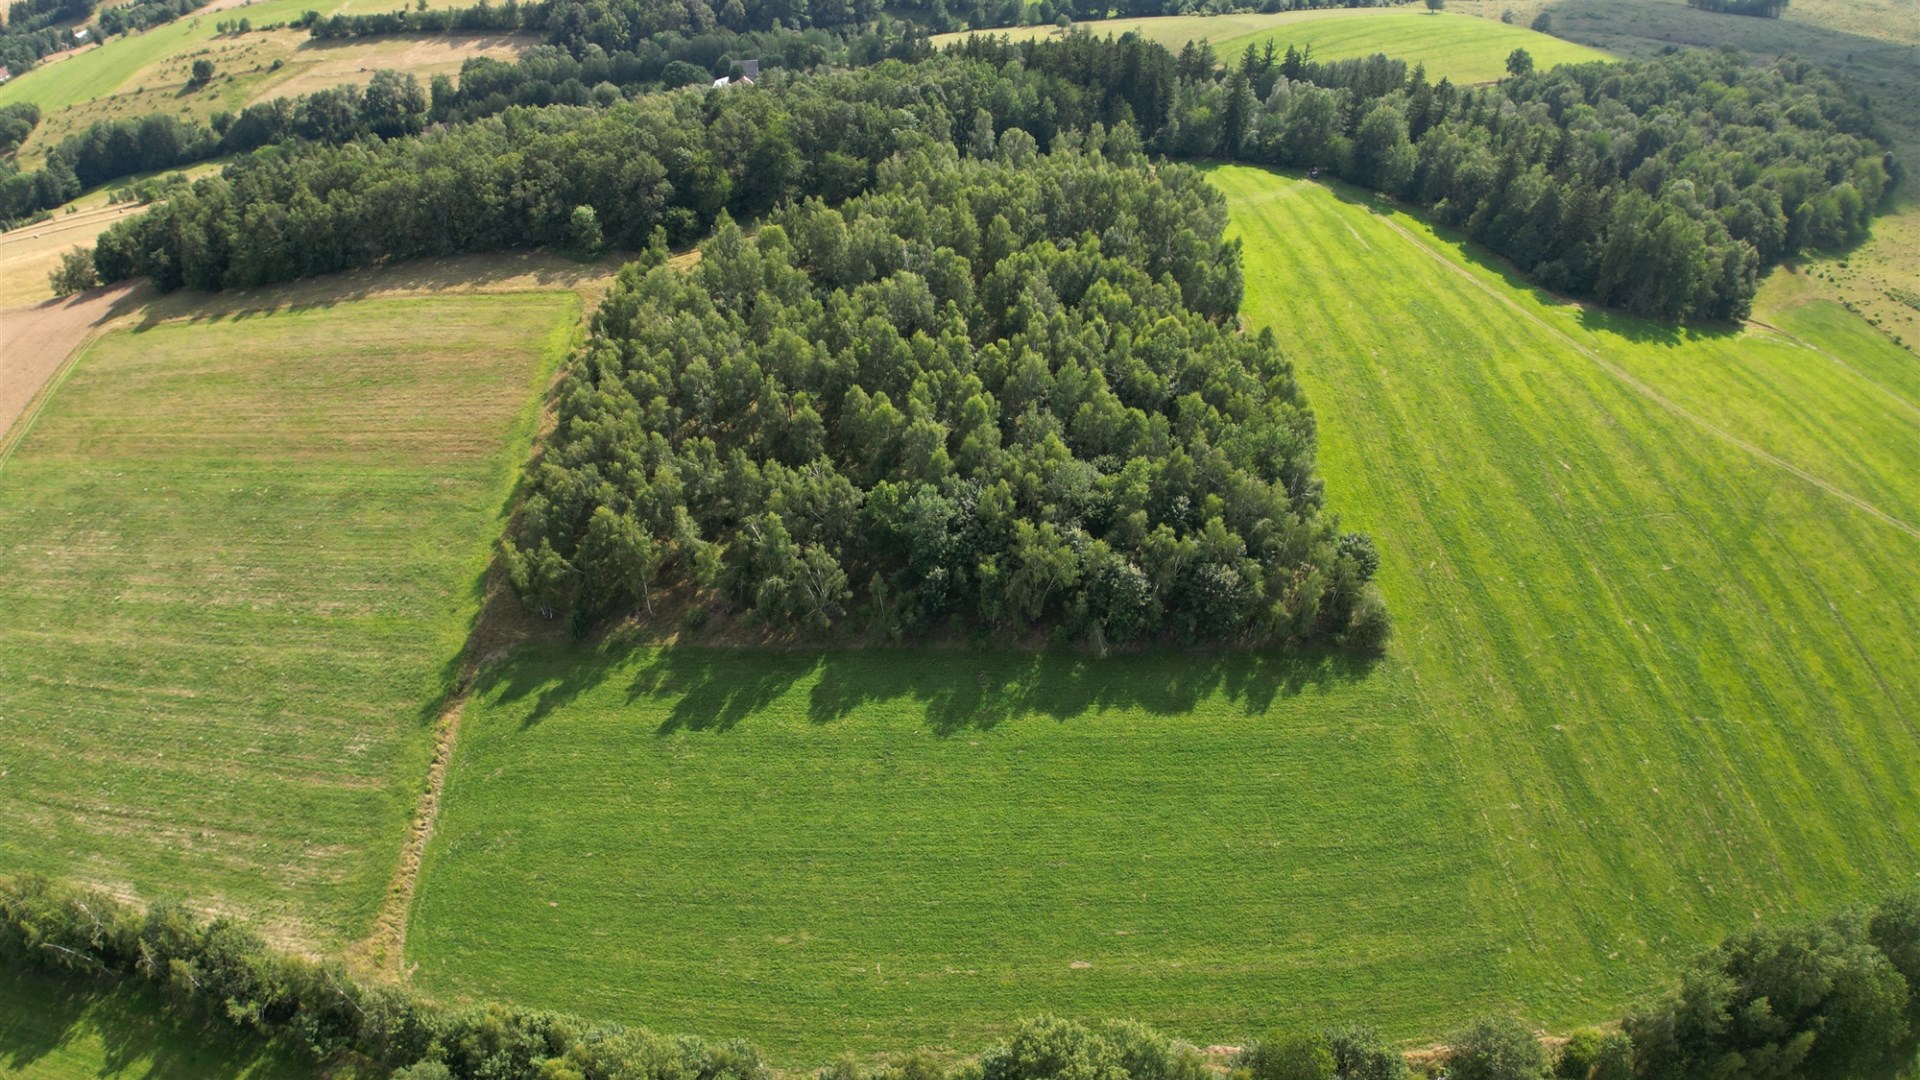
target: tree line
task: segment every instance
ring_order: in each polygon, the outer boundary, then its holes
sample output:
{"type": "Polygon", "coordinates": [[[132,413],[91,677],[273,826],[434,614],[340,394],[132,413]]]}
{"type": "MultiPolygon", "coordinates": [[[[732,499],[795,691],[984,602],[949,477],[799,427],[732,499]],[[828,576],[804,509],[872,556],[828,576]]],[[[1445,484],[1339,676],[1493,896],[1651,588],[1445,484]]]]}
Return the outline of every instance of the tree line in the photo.
{"type": "MultiPolygon", "coordinates": [[[[30,875],[0,879],[0,965],[85,986],[145,990],[173,1014],[205,1024],[211,1039],[227,1032],[263,1035],[321,1065],[408,1080],[772,1080],[773,1072],[752,1045],[737,1040],[720,1044],[493,1003],[450,1009],[431,1004],[403,986],[362,982],[338,964],[282,954],[229,917],[205,921],[175,902],[137,908],[98,891],[30,875]]],[[[1583,1029],[1553,1049],[1516,1017],[1494,1014],[1464,1024],[1429,1063],[1451,1080],[1722,1080],[1733,1077],[1821,1080],[1890,1080],[1913,1066],[1920,1009],[1920,893],[1911,891],[1813,923],[1737,934],[1695,960],[1663,995],[1628,1014],[1613,1030],[1583,1029]]],[[[1042,1016],[1013,1026],[1007,1039],[958,1066],[916,1051],[871,1069],[848,1057],[820,1071],[816,1080],[1207,1080],[1218,1075],[1198,1049],[1133,1021],[1082,1022],[1042,1016]]],[[[1248,1039],[1229,1062],[1228,1080],[1409,1080],[1409,1061],[1366,1027],[1277,1029],[1248,1039]]]]}
{"type": "Polygon", "coordinates": [[[497,5],[484,1],[465,8],[424,10],[416,8],[314,19],[310,32],[316,37],[334,38],[457,30],[518,31],[537,33],[579,55],[590,44],[609,52],[634,51],[650,39],[665,34],[700,35],[717,29],[735,32],[818,29],[849,33],[886,23],[893,15],[934,33],[1111,18],[1242,11],[1275,12],[1314,8],[1389,6],[1406,0],[1210,0],[1198,6],[1190,0],[911,0],[884,4],[879,0],[511,0],[497,5]]]}
{"type": "MultiPolygon", "coordinates": [[[[928,72],[896,65],[787,81],[770,93],[674,93],[644,97],[605,108],[516,108],[475,123],[431,130],[416,137],[330,148],[296,143],[256,152],[101,237],[94,257],[104,281],[146,274],[163,290],[186,286],[208,289],[285,280],[398,258],[570,243],[574,209],[589,206],[607,243],[632,250],[644,248],[658,226],[677,244],[703,237],[723,209],[737,218],[758,217],[784,200],[805,192],[838,201],[867,189],[878,164],[928,139],[951,138],[952,118],[936,98],[928,72]]],[[[965,92],[958,67],[947,78],[956,93],[965,92]]]]}
{"type": "Polygon", "coordinates": [[[1100,97],[1108,121],[1124,117],[1138,123],[1151,148],[1175,157],[1233,159],[1321,170],[1409,202],[1508,259],[1545,288],[1659,319],[1739,319],[1747,313],[1762,270],[1803,250],[1835,248],[1859,240],[1898,172],[1868,101],[1810,63],[1785,57],[1760,66],[1733,50],[1691,50],[1640,62],[1567,65],[1541,74],[1522,53],[1511,59],[1513,76],[1494,87],[1462,88],[1381,56],[1329,64],[1252,49],[1219,69],[1209,48],[1191,45],[1176,58],[1149,41],[1078,36],[1025,43],[978,37],[953,47],[963,56],[1046,72],[1100,97]]]}
{"type": "MultiPolygon", "coordinates": [[[[23,173],[0,161],[0,225],[9,225],[60,206],[102,182],[301,140],[332,146],[370,136],[386,139],[416,133],[428,125],[471,122],[516,106],[581,105],[607,106],[649,90],[704,83],[734,70],[740,59],[760,59],[764,70],[802,71],[831,63],[868,64],[926,54],[926,41],[905,24],[893,23],[845,36],[817,30],[736,33],[722,29],[691,36],[669,33],[640,43],[636,51],[611,53],[589,46],[580,60],[558,46],[537,46],[513,62],[478,56],[465,61],[458,79],[435,75],[425,97],[411,73],[378,70],[367,88],[351,84],[250,105],[237,113],[221,110],[204,123],[163,114],[97,122],[51,150],[41,168],[23,173]]],[[[7,150],[7,135],[26,121],[26,113],[0,115],[0,152],[7,150]]]]}
{"type": "MultiPolygon", "coordinates": [[[[697,239],[722,207],[739,219],[760,215],[783,199],[814,194],[833,201],[864,190],[872,168],[898,147],[890,140],[864,138],[888,100],[906,111],[922,135],[965,146],[976,111],[998,132],[1018,126],[1047,148],[1059,133],[1137,125],[1149,148],[1177,157],[1221,157],[1321,169],[1408,200],[1507,258],[1540,285],[1659,319],[1738,319],[1748,310],[1761,269],[1805,249],[1834,247],[1860,238],[1895,174],[1868,102],[1811,65],[1787,57],[1758,67],[1734,52],[1693,51],[1637,63],[1580,65],[1512,77],[1496,87],[1461,88],[1381,57],[1330,64],[1251,51],[1218,73],[1199,49],[1177,55],[1149,41],[1078,36],[1024,44],[976,37],[936,59],[903,42],[911,70],[885,62],[862,72],[786,78],[760,92],[632,101],[593,113],[577,109],[513,110],[485,123],[338,151],[291,146],[244,171],[252,182],[208,181],[139,222],[122,223],[102,239],[103,276],[150,272],[164,288],[188,282],[202,289],[362,265],[380,258],[564,241],[572,207],[590,205],[613,243],[638,249],[658,224],[678,243],[697,239]],[[229,277],[230,255],[285,242],[275,224],[256,243],[244,228],[214,218],[254,211],[283,224],[302,176],[329,207],[301,206],[347,232],[229,277]],[[429,207],[448,199],[454,182],[514,194],[476,202],[456,227],[392,229],[356,217],[361,195],[389,178],[429,207]],[[863,114],[846,133],[812,126],[842,108],[863,114]],[[748,171],[743,142],[792,167],[748,171]],[[574,175],[598,176],[604,190],[580,191],[574,175]],[[656,172],[665,186],[636,185],[633,171],[656,172]],[[506,131],[526,133],[533,155],[506,141],[506,131]],[[504,206],[538,203],[532,217],[507,215],[504,206]],[[662,155],[655,146],[687,143],[690,156],[662,155]],[[703,168],[725,141],[726,169],[703,168]]],[[[417,222],[421,213],[394,205],[386,217],[417,222]]]]}
{"type": "Polygon", "coordinates": [[[16,220],[60,206],[101,183],[141,173],[169,169],[298,139],[334,146],[365,137],[390,138],[419,133],[428,121],[428,97],[412,74],[391,70],[376,71],[367,87],[345,84],[292,99],[280,98],[247,107],[237,114],[221,111],[206,124],[161,113],[97,122],[55,145],[39,170],[0,176],[0,221],[16,220]]]}
{"type": "Polygon", "coordinates": [[[1379,647],[1389,622],[1371,578],[1379,560],[1366,536],[1340,533],[1322,506],[1311,415],[1271,333],[1239,334],[1239,246],[1224,239],[1225,203],[1196,170],[1149,167],[1132,129],[1065,140],[1046,156],[1020,128],[995,135],[983,112],[966,151],[935,141],[886,163],[875,189],[832,208],[816,198],[774,209],[751,240],[725,219],[689,273],[664,264],[664,247],[621,273],[561,391],[557,426],[535,476],[518,540],[505,551],[509,577],[529,606],[549,615],[567,609],[583,623],[652,608],[655,595],[673,589],[702,612],[735,613],[780,630],[821,636],[844,624],[899,639],[951,626],[1024,633],[1037,628],[1098,646],[1155,640],[1379,647]]]}

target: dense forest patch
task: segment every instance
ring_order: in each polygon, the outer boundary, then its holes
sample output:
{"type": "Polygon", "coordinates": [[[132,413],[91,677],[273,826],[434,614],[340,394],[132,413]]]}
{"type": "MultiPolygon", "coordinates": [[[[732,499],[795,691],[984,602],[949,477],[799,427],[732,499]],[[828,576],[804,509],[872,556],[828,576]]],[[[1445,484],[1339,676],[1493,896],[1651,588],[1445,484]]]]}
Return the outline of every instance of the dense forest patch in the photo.
{"type": "Polygon", "coordinates": [[[1017,43],[976,36],[954,48],[963,55],[1058,78],[1101,104],[1097,111],[1134,120],[1150,148],[1178,158],[1220,158],[1325,170],[1420,207],[1512,261],[1544,287],[1654,318],[1734,320],[1747,315],[1762,271],[1806,249],[1833,249],[1859,240],[1898,172],[1868,100],[1817,66],[1789,57],[1758,65],[1736,50],[1695,50],[1638,62],[1565,65],[1539,73],[1523,50],[1510,58],[1511,77],[1495,87],[1463,88],[1384,56],[1323,62],[1295,50],[1248,49],[1222,68],[1209,46],[1189,44],[1178,56],[1140,39],[1102,40],[1081,33],[1061,40],[1017,43]]]}
{"type": "Polygon", "coordinates": [[[1241,289],[1237,245],[1224,242],[1225,206],[1196,172],[1175,166],[1149,172],[1134,141],[1093,137],[1086,148],[1038,156],[1031,138],[1016,129],[999,142],[984,131],[971,159],[942,146],[889,164],[877,190],[832,209],[814,199],[773,212],[753,241],[725,221],[693,271],[630,268],[602,309],[562,396],[560,423],[537,477],[525,541],[508,556],[521,595],[546,614],[569,607],[582,620],[648,606],[663,583],[689,584],[708,607],[746,612],[766,623],[824,633],[851,615],[888,636],[913,635],[950,622],[1005,628],[1049,626],[1096,643],[1156,639],[1379,644],[1386,634],[1385,610],[1367,583],[1378,560],[1366,538],[1336,533],[1313,475],[1313,423],[1271,332],[1241,336],[1234,323],[1241,289]]]}
{"type": "Polygon", "coordinates": [[[720,211],[755,218],[792,199],[816,195],[832,203],[871,188],[880,162],[927,139],[962,147],[1018,127],[1047,149],[1061,133],[1133,127],[1148,149],[1179,158],[1224,158],[1323,169],[1420,206],[1506,257],[1543,286],[1658,319],[1733,320],[1746,315],[1762,270],[1799,252],[1857,242],[1896,175],[1869,102],[1808,63],[1785,58],[1758,67],[1737,53],[1696,51],[1630,64],[1567,65],[1540,74],[1517,52],[1512,77],[1495,87],[1464,89],[1384,57],[1326,62],[1251,48],[1226,68],[1202,45],[1174,54],[1151,42],[1075,35],[1053,42],[971,38],[948,55],[842,74],[773,77],[765,86],[718,95],[668,94],[606,108],[511,109],[493,122],[334,150],[293,146],[266,153],[102,238],[97,259],[103,280],[146,274],[162,287],[218,288],[320,273],[388,258],[572,241],[572,210],[589,205],[607,242],[639,247],[659,224],[678,242],[700,238],[720,211]]]}

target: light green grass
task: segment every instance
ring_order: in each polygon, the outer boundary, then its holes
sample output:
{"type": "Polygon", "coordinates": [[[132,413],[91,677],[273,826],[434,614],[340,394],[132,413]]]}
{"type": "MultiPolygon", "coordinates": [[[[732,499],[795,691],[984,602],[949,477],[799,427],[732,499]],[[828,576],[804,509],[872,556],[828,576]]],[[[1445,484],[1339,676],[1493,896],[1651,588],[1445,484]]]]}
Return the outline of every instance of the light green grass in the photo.
{"type": "MultiPolygon", "coordinates": [[[[1250,43],[1260,48],[1269,40],[1282,52],[1289,44],[1311,49],[1315,59],[1334,60],[1384,53],[1412,64],[1424,64],[1431,79],[1451,78],[1456,83],[1488,82],[1504,77],[1506,57],[1516,48],[1526,48],[1540,71],[1564,63],[1609,59],[1610,54],[1514,25],[1449,13],[1436,14],[1404,8],[1375,8],[1209,16],[1176,16],[1084,22],[1075,27],[1101,35],[1134,32],[1176,51],[1190,41],[1209,40],[1223,61],[1234,61],[1250,43]]],[[[982,32],[1029,40],[1059,32],[1049,25],[982,32]]],[[[965,33],[936,37],[936,45],[965,37],[965,33]]]]}
{"type": "Polygon", "coordinates": [[[25,1080],[99,1080],[104,1077],[150,1080],[279,1080],[314,1075],[312,1063],[287,1050],[216,1028],[205,1028],[172,1017],[152,994],[123,984],[87,984],[33,974],[0,972],[0,1076],[25,1080]]]}
{"type": "Polygon", "coordinates": [[[579,306],[575,296],[550,293],[348,302],[287,312],[175,323],[108,334],[81,357],[0,471],[0,814],[0,872],[30,869],[239,912],[274,939],[307,947],[339,946],[365,930],[392,874],[430,751],[432,712],[476,613],[478,584],[530,438],[538,387],[564,347],[579,306]]]}
{"type": "Polygon", "coordinates": [[[1330,505],[1380,540],[1399,637],[1376,669],[1169,654],[1096,660],[953,650],[812,654],[523,650],[470,703],[408,940],[419,983],[448,996],[497,995],[675,1030],[756,1039],[784,1066],[924,1043],[973,1052],[1017,1017],[1041,1011],[1139,1017],[1201,1044],[1239,1039],[1274,1022],[1370,1021],[1397,1038],[1431,1040],[1475,1010],[1508,1006],[1551,1028],[1605,1020],[1728,930],[1825,911],[1915,880],[1920,806],[1918,536],[1788,470],[1792,466],[1904,523],[1920,522],[1920,376],[1909,357],[1830,304],[1766,310],[1784,333],[1680,332],[1594,314],[1535,295],[1414,221],[1292,178],[1232,167],[1214,173],[1247,243],[1248,321],[1278,329],[1317,407],[1330,505]]]}

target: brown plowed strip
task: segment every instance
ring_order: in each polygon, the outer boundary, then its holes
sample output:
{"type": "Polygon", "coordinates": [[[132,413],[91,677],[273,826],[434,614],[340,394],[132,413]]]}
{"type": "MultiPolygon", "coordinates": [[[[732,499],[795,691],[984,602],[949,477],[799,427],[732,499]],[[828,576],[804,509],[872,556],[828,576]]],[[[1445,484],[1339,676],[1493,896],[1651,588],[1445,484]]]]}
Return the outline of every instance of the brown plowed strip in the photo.
{"type": "Polygon", "coordinates": [[[7,451],[24,432],[45,388],[68,363],[119,314],[133,306],[124,303],[137,286],[125,285],[28,307],[0,309],[0,462],[4,462],[7,451]]]}

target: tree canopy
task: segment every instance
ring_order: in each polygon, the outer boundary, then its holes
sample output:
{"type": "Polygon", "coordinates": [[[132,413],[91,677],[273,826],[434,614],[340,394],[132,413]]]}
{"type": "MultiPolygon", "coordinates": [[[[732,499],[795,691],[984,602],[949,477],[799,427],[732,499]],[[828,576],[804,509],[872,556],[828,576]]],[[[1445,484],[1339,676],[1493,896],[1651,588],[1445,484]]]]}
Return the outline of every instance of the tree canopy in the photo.
{"type": "Polygon", "coordinates": [[[1320,63],[1290,49],[1282,59],[1249,50],[1236,65],[1217,67],[1210,50],[1190,46],[1176,58],[1159,46],[1132,36],[1102,40],[1085,33],[1033,43],[974,37],[952,51],[1074,85],[1110,123],[1122,115],[1138,124],[1149,148],[1182,158],[1230,158],[1326,171],[1417,205],[1505,257],[1546,288],[1663,320],[1744,318],[1764,269],[1805,249],[1839,247],[1864,237],[1872,215],[1897,173],[1868,101],[1810,63],[1785,57],[1760,66],[1732,50],[1690,50],[1641,62],[1568,65],[1537,73],[1523,51],[1509,58],[1511,77],[1494,87],[1460,88],[1383,56],[1320,63]]]}
{"type": "Polygon", "coordinates": [[[1241,290],[1237,246],[1224,240],[1225,206],[1197,173],[1179,166],[1149,170],[1130,129],[1041,155],[1019,129],[960,152],[934,143],[886,164],[875,190],[834,208],[814,198],[773,211],[752,239],[726,219],[685,273],[656,256],[622,272],[562,390],[559,423],[535,479],[522,538],[508,553],[510,576],[533,608],[589,620],[650,606],[659,589],[689,591],[699,604],[805,633],[824,633],[847,621],[900,637],[955,624],[1020,631],[1038,626],[1097,643],[1159,640],[1378,645],[1386,632],[1385,611],[1368,580],[1378,560],[1364,537],[1341,535],[1321,509],[1311,416],[1270,332],[1243,336],[1234,325],[1241,290]]]}

